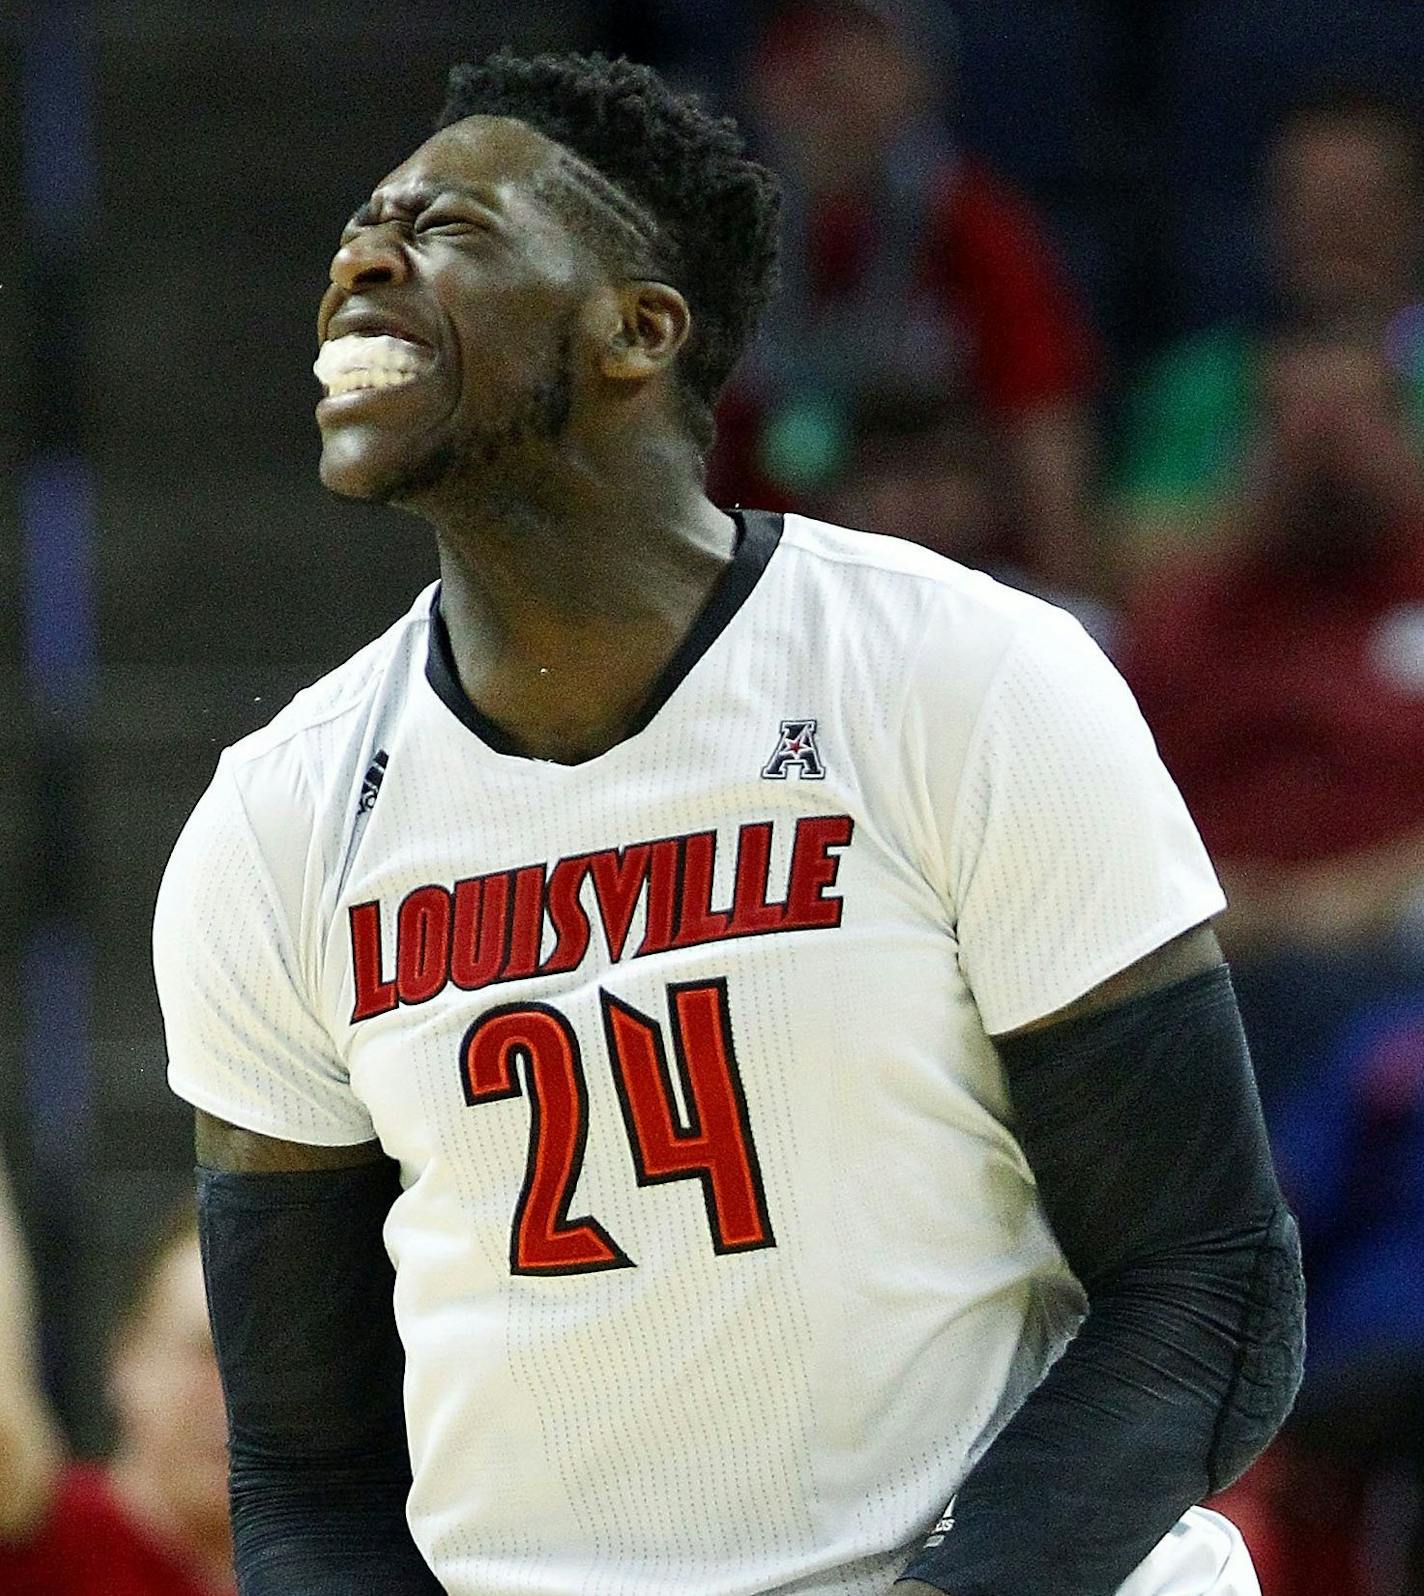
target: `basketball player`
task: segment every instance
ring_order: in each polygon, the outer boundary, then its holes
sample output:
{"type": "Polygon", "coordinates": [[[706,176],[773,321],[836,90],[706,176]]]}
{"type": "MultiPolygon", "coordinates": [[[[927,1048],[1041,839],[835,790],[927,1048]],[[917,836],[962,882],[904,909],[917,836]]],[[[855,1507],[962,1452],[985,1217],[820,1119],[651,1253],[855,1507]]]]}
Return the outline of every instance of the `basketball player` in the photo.
{"type": "Polygon", "coordinates": [[[209,1300],[229,1408],[237,1563],[244,1596],[885,1594],[895,1584],[968,1596],[1243,1596],[1257,1587],[1236,1532],[1193,1504],[1237,1475],[1273,1435],[1298,1381],[1302,1301],[1294,1230],[1273,1178],[1229,981],[1207,923],[1223,902],[1194,830],[1122,682],[1068,617],[918,548],[801,518],[714,508],[700,490],[713,402],[773,287],[777,191],[733,131],[627,62],[505,55],[455,71],[441,130],[381,182],[345,228],[318,317],[322,480],[336,493],[403,506],[434,524],[442,576],[394,627],[226,754],[175,850],[157,907],[156,956],[175,1089],[195,1106],[209,1300]]]}

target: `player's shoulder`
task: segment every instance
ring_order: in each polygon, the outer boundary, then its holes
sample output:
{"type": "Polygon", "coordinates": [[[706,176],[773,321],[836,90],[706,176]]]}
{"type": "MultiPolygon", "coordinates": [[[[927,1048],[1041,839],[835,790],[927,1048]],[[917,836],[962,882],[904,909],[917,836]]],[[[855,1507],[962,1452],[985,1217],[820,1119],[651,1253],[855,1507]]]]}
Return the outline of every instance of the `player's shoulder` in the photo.
{"type": "Polygon", "coordinates": [[[422,591],[410,608],[393,624],[340,665],[297,692],[270,722],[229,746],[224,755],[236,769],[259,764],[295,744],[319,758],[319,750],[332,741],[332,728],[363,719],[380,700],[392,691],[402,692],[410,663],[417,654],[423,659],[434,592],[434,584],[422,591]]]}
{"type": "Polygon", "coordinates": [[[1050,656],[1093,648],[1077,619],[1060,607],[904,539],[844,527],[798,515],[786,515],[782,544],[821,568],[823,581],[840,589],[848,626],[904,629],[916,634],[925,666],[935,672],[947,670],[987,681],[1016,647],[1050,656]]]}
{"type": "Polygon", "coordinates": [[[380,727],[401,713],[413,674],[422,668],[434,587],[425,589],[400,619],[346,661],[298,692],[268,723],[223,749],[212,781],[191,814],[175,855],[201,853],[237,832],[250,837],[266,860],[295,853],[323,828],[324,816],[348,809],[350,794],[361,785],[363,758],[369,761],[380,727]]]}

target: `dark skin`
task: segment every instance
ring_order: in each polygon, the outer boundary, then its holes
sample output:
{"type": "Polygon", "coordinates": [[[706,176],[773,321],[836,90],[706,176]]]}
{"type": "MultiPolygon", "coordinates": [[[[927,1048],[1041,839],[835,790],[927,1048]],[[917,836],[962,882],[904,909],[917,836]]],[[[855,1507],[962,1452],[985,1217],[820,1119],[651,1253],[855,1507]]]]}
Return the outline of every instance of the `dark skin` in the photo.
{"type": "MultiPolygon", "coordinates": [[[[736,529],[702,491],[701,461],[678,413],[674,365],[692,327],[687,302],[670,284],[616,278],[547,197],[570,158],[556,145],[517,121],[473,117],[437,134],[383,181],[344,232],[318,318],[319,339],[385,326],[423,345],[421,375],[411,385],[326,399],[318,408],[324,485],[343,495],[395,503],[433,522],[439,547],[443,611],[463,689],[530,757],[573,763],[595,757],[618,742],[700,611],[733,553],[736,529]]],[[[383,1159],[380,1142],[325,1148],[264,1137],[199,1112],[196,1117],[197,1162],[209,1168],[253,1172],[339,1170],[383,1159]]],[[[1221,962],[1213,932],[1202,926],[1170,943],[1030,1030],[1103,1009],[1221,962]]],[[[908,1580],[896,1589],[932,1590],[908,1580]]]]}
{"type": "Polygon", "coordinates": [[[574,764],[617,743],[719,579],[735,548],[735,526],[703,493],[700,457],[680,418],[673,369],[692,326],[688,304],[672,285],[619,279],[575,233],[547,194],[571,160],[558,146],[518,121],[475,116],[437,134],[384,180],[344,233],[318,317],[318,337],[336,336],[362,315],[391,320],[433,346],[428,373],[407,388],[341,396],[319,404],[323,483],[340,494],[395,503],[433,522],[439,548],[444,614],[460,679],[469,697],[532,757],[574,764]],[[562,426],[549,424],[549,397],[562,389],[562,426]]]}

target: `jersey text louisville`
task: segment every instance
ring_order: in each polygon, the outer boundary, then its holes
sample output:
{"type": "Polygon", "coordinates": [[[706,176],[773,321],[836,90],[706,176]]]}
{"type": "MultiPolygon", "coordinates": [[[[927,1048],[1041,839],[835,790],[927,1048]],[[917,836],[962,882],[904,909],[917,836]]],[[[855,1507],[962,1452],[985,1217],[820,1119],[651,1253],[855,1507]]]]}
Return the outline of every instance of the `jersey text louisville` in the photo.
{"type": "Polygon", "coordinates": [[[349,910],[355,994],[352,1023],[433,999],[451,983],[462,990],[577,969],[590,949],[591,923],[580,897],[585,880],[592,880],[597,912],[611,961],[621,959],[640,898],[646,897],[645,931],[633,957],[751,935],[839,926],[842,900],[825,895],[835,883],[840,859],[831,851],[848,845],[854,828],[851,816],[803,816],[796,823],[785,899],[771,899],[769,883],[773,827],[770,821],[743,824],[738,831],[732,900],[725,908],[711,904],[718,838],[714,830],[667,837],[560,859],[551,867],[538,863],[462,879],[450,885],[422,884],[404,897],[396,913],[395,968],[386,975],[380,901],[361,902],[349,910]],[[546,916],[554,931],[554,945],[541,961],[546,916]]]}

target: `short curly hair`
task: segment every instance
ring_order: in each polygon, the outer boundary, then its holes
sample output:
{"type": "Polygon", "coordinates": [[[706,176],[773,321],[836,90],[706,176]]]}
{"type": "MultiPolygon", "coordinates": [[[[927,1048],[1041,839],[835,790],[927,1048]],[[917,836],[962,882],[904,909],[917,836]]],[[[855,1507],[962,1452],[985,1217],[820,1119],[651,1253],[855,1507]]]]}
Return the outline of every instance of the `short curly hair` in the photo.
{"type": "Polygon", "coordinates": [[[522,57],[506,49],[480,61],[453,66],[437,129],[474,115],[505,116],[527,124],[575,156],[551,198],[617,271],[667,281],[685,296],[692,314],[692,332],[678,362],[686,422],[700,447],[711,446],[715,402],[776,289],[781,188],[773,172],[746,156],[745,141],[732,119],[711,115],[695,98],[676,93],[652,68],[621,59],[571,53],[522,57]]]}

